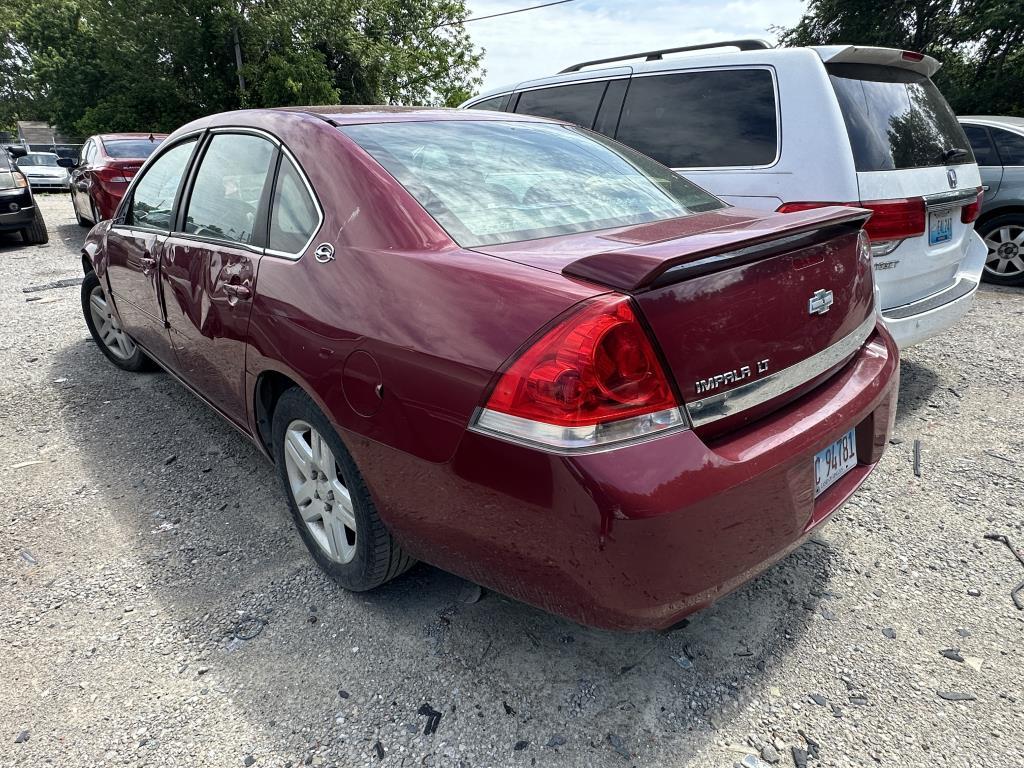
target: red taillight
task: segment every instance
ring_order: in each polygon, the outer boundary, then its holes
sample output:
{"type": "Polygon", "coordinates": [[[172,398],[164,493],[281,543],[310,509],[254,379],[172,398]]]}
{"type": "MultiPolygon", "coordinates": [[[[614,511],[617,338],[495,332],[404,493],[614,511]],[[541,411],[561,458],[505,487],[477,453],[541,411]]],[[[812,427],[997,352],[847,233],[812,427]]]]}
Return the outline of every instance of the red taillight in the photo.
{"type": "Polygon", "coordinates": [[[843,203],[833,202],[789,202],[779,206],[776,210],[780,213],[789,213],[809,210],[836,205],[836,206],[847,205],[843,203]]]}
{"type": "Polygon", "coordinates": [[[901,51],[901,58],[906,61],[918,62],[924,60],[924,54],[919,52],[911,51],[901,51]]]}
{"type": "Polygon", "coordinates": [[[96,172],[97,177],[104,182],[126,182],[130,179],[126,175],[123,169],[112,166],[107,166],[98,169],[96,172]]]}
{"type": "Polygon", "coordinates": [[[980,214],[983,201],[984,191],[982,187],[978,187],[977,192],[977,197],[975,201],[964,206],[961,210],[961,221],[964,223],[971,223],[977,220],[980,214]]]}
{"type": "Polygon", "coordinates": [[[900,240],[923,235],[925,231],[925,203],[922,197],[878,201],[864,201],[855,205],[873,211],[872,216],[864,228],[872,241],[883,241],[900,240]]]}
{"type": "Polygon", "coordinates": [[[668,380],[644,328],[640,324],[627,296],[607,295],[591,300],[543,335],[504,371],[473,426],[484,431],[557,448],[578,449],[640,437],[685,423],[668,380]]]}

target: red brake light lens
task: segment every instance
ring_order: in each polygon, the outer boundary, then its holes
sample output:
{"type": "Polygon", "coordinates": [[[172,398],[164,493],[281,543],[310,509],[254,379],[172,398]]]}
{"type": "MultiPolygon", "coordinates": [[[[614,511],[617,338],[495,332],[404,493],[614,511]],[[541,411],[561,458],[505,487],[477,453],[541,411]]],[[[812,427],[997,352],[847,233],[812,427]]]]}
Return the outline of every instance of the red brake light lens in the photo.
{"type": "Polygon", "coordinates": [[[775,210],[780,213],[789,213],[809,210],[836,205],[845,205],[844,203],[832,202],[790,202],[782,204],[775,210]]]}
{"type": "Polygon", "coordinates": [[[911,51],[902,51],[901,58],[906,61],[918,62],[924,60],[924,54],[919,52],[911,51]]]}
{"type": "Polygon", "coordinates": [[[922,197],[878,201],[863,201],[857,205],[870,210],[874,213],[867,223],[865,229],[872,241],[884,241],[899,240],[923,235],[925,231],[925,203],[922,197]]]}
{"type": "Polygon", "coordinates": [[[975,201],[964,206],[961,210],[961,221],[964,223],[971,223],[977,220],[980,214],[983,202],[984,190],[981,186],[977,188],[977,197],[975,201]]]}
{"type": "Polygon", "coordinates": [[[671,386],[644,328],[639,321],[627,296],[608,295],[593,299],[545,333],[503,372],[486,404],[475,419],[475,429],[561,449],[579,449],[643,436],[669,428],[685,425],[671,386]]]}
{"type": "Polygon", "coordinates": [[[121,168],[107,166],[96,171],[96,175],[104,182],[127,182],[129,179],[121,168]]]}

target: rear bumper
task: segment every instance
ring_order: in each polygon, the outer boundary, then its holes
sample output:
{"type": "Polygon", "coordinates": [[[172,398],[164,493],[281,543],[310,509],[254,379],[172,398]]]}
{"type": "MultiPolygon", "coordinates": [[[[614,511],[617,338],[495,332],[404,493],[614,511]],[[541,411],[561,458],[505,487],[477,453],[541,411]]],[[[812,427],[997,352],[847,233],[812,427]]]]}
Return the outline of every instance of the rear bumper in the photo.
{"type": "Polygon", "coordinates": [[[887,328],[901,349],[917,344],[951,327],[966,314],[973,302],[981,277],[988,250],[977,233],[972,233],[967,255],[963,261],[951,284],[940,291],[907,304],[882,310],[882,318],[887,328]]]}
{"type": "Polygon", "coordinates": [[[589,625],[626,631],[667,627],[748,581],[797,547],[857,489],[882,455],[895,412],[898,383],[898,349],[884,329],[878,329],[843,370],[801,399],[743,429],[706,444],[694,431],[684,431],[626,447],[588,455],[556,456],[468,432],[450,464],[430,464],[356,436],[345,436],[372,490],[382,517],[410,554],[516,598],[589,625]],[[852,428],[857,434],[858,465],[815,500],[813,455],[852,428]]]}

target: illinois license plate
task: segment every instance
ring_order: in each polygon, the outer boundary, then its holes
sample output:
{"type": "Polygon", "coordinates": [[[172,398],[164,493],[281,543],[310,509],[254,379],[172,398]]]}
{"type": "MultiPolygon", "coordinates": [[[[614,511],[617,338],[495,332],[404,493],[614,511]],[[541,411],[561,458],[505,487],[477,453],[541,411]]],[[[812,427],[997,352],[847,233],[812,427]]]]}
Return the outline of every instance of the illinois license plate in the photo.
{"type": "Polygon", "coordinates": [[[947,210],[929,212],[929,245],[935,245],[950,241],[952,239],[953,217],[953,209],[945,209],[947,210]]]}
{"type": "Polygon", "coordinates": [[[857,458],[855,436],[855,430],[850,430],[844,436],[816,454],[814,458],[815,480],[815,498],[838,480],[857,464],[857,458]]]}

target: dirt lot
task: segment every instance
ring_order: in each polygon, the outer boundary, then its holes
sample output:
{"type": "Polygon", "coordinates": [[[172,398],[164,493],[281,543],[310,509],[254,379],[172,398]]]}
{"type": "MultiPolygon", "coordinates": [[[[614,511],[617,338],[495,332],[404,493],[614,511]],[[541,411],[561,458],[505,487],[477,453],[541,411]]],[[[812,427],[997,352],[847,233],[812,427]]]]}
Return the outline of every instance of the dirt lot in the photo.
{"type": "Polygon", "coordinates": [[[949,334],[905,354],[897,436],[871,480],[815,539],[764,576],[669,634],[618,634],[589,630],[492,593],[477,603],[460,602],[461,580],[423,564],[378,593],[346,595],[317,570],[294,533],[272,469],[243,438],[164,374],[130,375],[111,367],[88,338],[75,285],[25,293],[24,288],[80,276],[78,251],[85,232],[76,225],[66,195],[41,198],[52,237],[48,247],[24,247],[15,236],[0,236],[0,479],[3,483],[0,571],[0,766],[359,766],[710,766],[757,765],[755,753],[790,767],[808,749],[821,766],[1024,766],[1024,612],[1015,611],[1009,594],[1024,572],[1007,547],[983,535],[1002,532],[1024,547],[1024,291],[983,289],[970,316],[949,334]],[[443,713],[435,734],[424,735],[426,703],[443,713]],[[920,478],[912,470],[915,439],[921,443],[920,478]]]}

